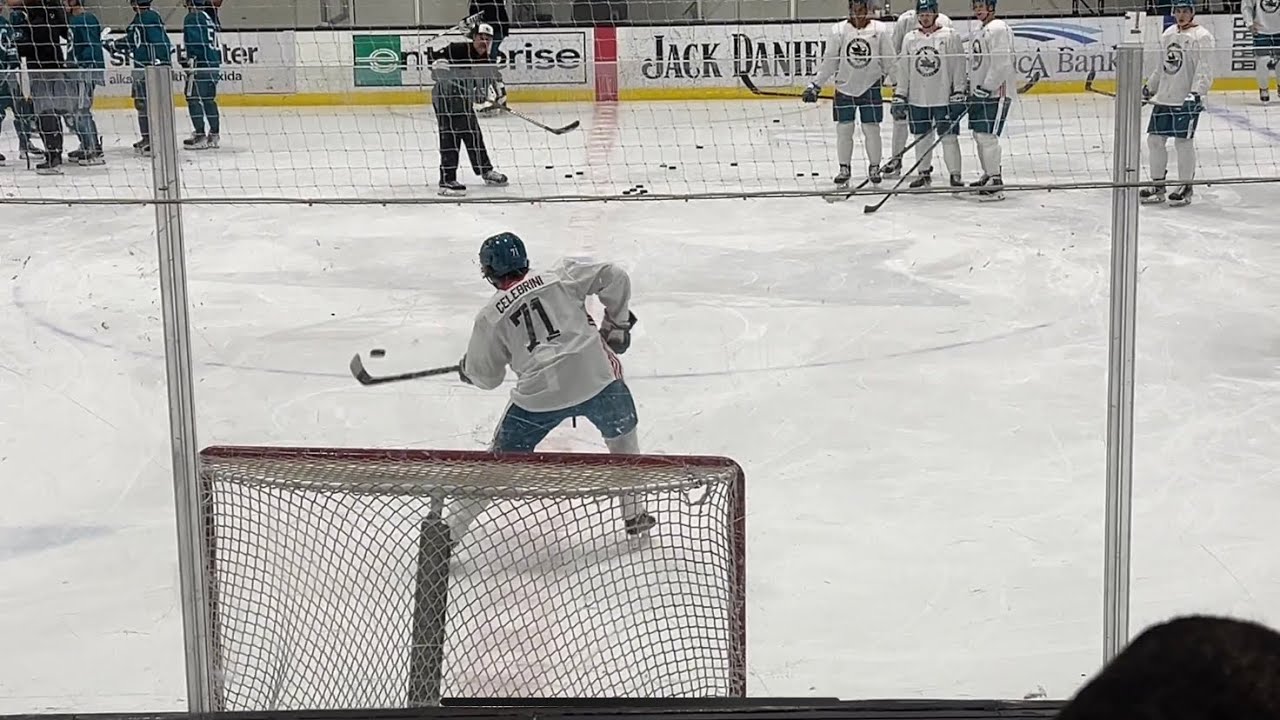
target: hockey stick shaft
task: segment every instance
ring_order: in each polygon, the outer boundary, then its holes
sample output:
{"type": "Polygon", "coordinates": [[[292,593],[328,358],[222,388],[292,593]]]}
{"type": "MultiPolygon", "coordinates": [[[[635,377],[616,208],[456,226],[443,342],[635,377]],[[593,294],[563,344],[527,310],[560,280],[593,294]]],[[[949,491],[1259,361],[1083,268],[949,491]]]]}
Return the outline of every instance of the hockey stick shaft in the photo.
{"type": "MultiPolygon", "coordinates": [[[[773,97],[792,98],[799,99],[803,97],[803,93],[786,92],[766,90],[759,88],[747,75],[738,75],[739,79],[750,92],[756,95],[768,97],[773,97]]],[[[834,96],[820,94],[818,97],[824,100],[834,100],[834,96]]],[[[882,98],[882,102],[887,104],[892,101],[882,98]]]]}
{"type": "Polygon", "coordinates": [[[570,132],[580,126],[580,121],[576,120],[564,126],[558,127],[553,127],[540,122],[537,120],[517,111],[505,106],[499,105],[500,110],[553,134],[560,135],[570,132]]]}
{"type": "Polygon", "coordinates": [[[360,354],[355,354],[352,359],[349,367],[354,378],[361,384],[366,386],[417,379],[454,373],[460,371],[460,366],[456,365],[434,368],[387,376],[373,376],[365,369],[360,354]]]}
{"type": "MultiPolygon", "coordinates": [[[[922,154],[908,170],[903,172],[899,180],[889,192],[875,204],[864,206],[864,212],[869,214],[877,211],[892,197],[900,192],[899,188],[907,179],[923,162],[925,156],[922,154]]],[[[938,134],[928,148],[928,152],[932,152],[945,138],[946,134],[938,134]]],[[[952,123],[957,125],[967,112],[967,107],[956,116],[952,123]]],[[[927,137],[927,133],[920,136],[913,145],[918,143],[920,139],[927,137]]]]}

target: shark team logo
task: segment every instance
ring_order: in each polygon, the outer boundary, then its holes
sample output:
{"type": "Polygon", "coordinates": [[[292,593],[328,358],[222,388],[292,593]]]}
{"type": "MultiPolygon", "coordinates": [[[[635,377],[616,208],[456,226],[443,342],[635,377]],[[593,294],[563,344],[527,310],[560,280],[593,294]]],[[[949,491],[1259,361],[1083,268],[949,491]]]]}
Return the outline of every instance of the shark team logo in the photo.
{"type": "Polygon", "coordinates": [[[844,57],[846,62],[852,67],[856,69],[866,68],[872,62],[872,51],[869,43],[865,38],[857,37],[849,41],[846,45],[844,51],[844,57]]]}
{"type": "Polygon", "coordinates": [[[942,62],[938,50],[935,48],[926,46],[917,50],[914,62],[914,68],[917,74],[922,77],[931,77],[938,74],[942,66],[942,62]]]}
{"type": "Polygon", "coordinates": [[[1165,50],[1162,67],[1163,71],[1166,75],[1175,75],[1182,70],[1185,60],[1185,50],[1180,44],[1172,44],[1165,50]]]}
{"type": "Polygon", "coordinates": [[[1260,3],[1260,8],[1263,12],[1272,13],[1280,12],[1280,0],[1262,0],[1260,3]]]}

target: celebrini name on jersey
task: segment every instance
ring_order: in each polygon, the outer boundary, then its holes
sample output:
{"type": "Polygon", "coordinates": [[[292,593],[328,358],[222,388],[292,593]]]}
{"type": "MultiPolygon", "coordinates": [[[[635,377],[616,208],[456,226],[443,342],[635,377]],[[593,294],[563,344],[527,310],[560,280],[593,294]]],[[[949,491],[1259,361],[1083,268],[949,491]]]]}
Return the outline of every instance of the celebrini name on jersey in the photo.
{"type": "Polygon", "coordinates": [[[545,282],[541,275],[535,275],[520,282],[507,291],[505,295],[497,301],[495,308],[500,315],[505,313],[521,296],[532,290],[543,286],[545,282]]]}

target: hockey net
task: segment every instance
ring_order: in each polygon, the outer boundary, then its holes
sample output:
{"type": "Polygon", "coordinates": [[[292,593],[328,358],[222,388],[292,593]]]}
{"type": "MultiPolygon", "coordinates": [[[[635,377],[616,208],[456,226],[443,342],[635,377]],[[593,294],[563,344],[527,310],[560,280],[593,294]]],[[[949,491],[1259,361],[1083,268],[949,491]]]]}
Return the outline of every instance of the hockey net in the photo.
{"type": "Polygon", "coordinates": [[[552,454],[497,456],[489,453],[217,447],[201,453],[211,647],[217,710],[242,710],[416,706],[459,697],[739,697],[745,693],[744,489],[741,468],[724,458],[552,454]],[[442,516],[459,499],[491,502],[461,540],[451,545],[442,516]],[[624,496],[641,499],[659,524],[640,538],[625,534],[618,504],[624,496]]]}

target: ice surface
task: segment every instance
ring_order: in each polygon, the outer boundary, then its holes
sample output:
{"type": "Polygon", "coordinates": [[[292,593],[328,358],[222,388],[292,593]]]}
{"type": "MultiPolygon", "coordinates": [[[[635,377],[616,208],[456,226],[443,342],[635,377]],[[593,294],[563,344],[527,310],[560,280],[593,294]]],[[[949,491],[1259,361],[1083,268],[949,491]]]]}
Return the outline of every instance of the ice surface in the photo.
{"type": "MultiPolygon", "coordinates": [[[[351,352],[388,348],[380,373],[451,363],[462,354],[472,314],[489,294],[474,260],[479,240],[496,230],[518,231],[541,263],[565,253],[613,258],[633,272],[639,328],[625,363],[640,409],[645,451],[731,455],[748,473],[750,693],[872,697],[1069,695],[1100,662],[1110,196],[1104,190],[1022,194],[982,207],[946,196],[893,200],[877,215],[811,198],[648,203],[390,206],[199,205],[186,208],[200,443],[483,448],[507,400],[443,378],[369,389],[355,385],[345,370],[351,352]]],[[[153,210],[143,206],[0,205],[0,268],[8,286],[0,328],[0,710],[166,710],[183,706],[182,658],[153,210]]],[[[1201,188],[1191,207],[1142,209],[1133,570],[1134,629],[1183,611],[1214,611],[1280,623],[1276,470],[1280,454],[1280,344],[1276,334],[1280,257],[1274,218],[1275,184],[1201,188]]],[[[582,118],[582,131],[554,140],[509,118],[485,121],[500,167],[512,174],[512,188],[479,192],[608,195],[642,182],[658,192],[823,187],[834,170],[828,116],[784,103],[715,102],[530,107],[548,120],[582,118]]],[[[188,194],[194,197],[429,197],[435,164],[430,113],[420,109],[227,110],[223,151],[183,158],[188,194]]],[[[1007,144],[1008,180],[1106,179],[1106,101],[1086,96],[1028,100],[1007,144]]],[[[131,114],[104,113],[109,165],[51,179],[0,169],[2,192],[47,197],[145,197],[147,166],[130,156],[131,114]]],[[[1246,175],[1277,175],[1277,111],[1248,105],[1241,94],[1201,124],[1201,161],[1246,175]]],[[[604,451],[588,427],[562,427],[547,442],[550,449],[604,451]]],[[[966,175],[977,174],[970,139],[965,135],[966,175]]]]}

